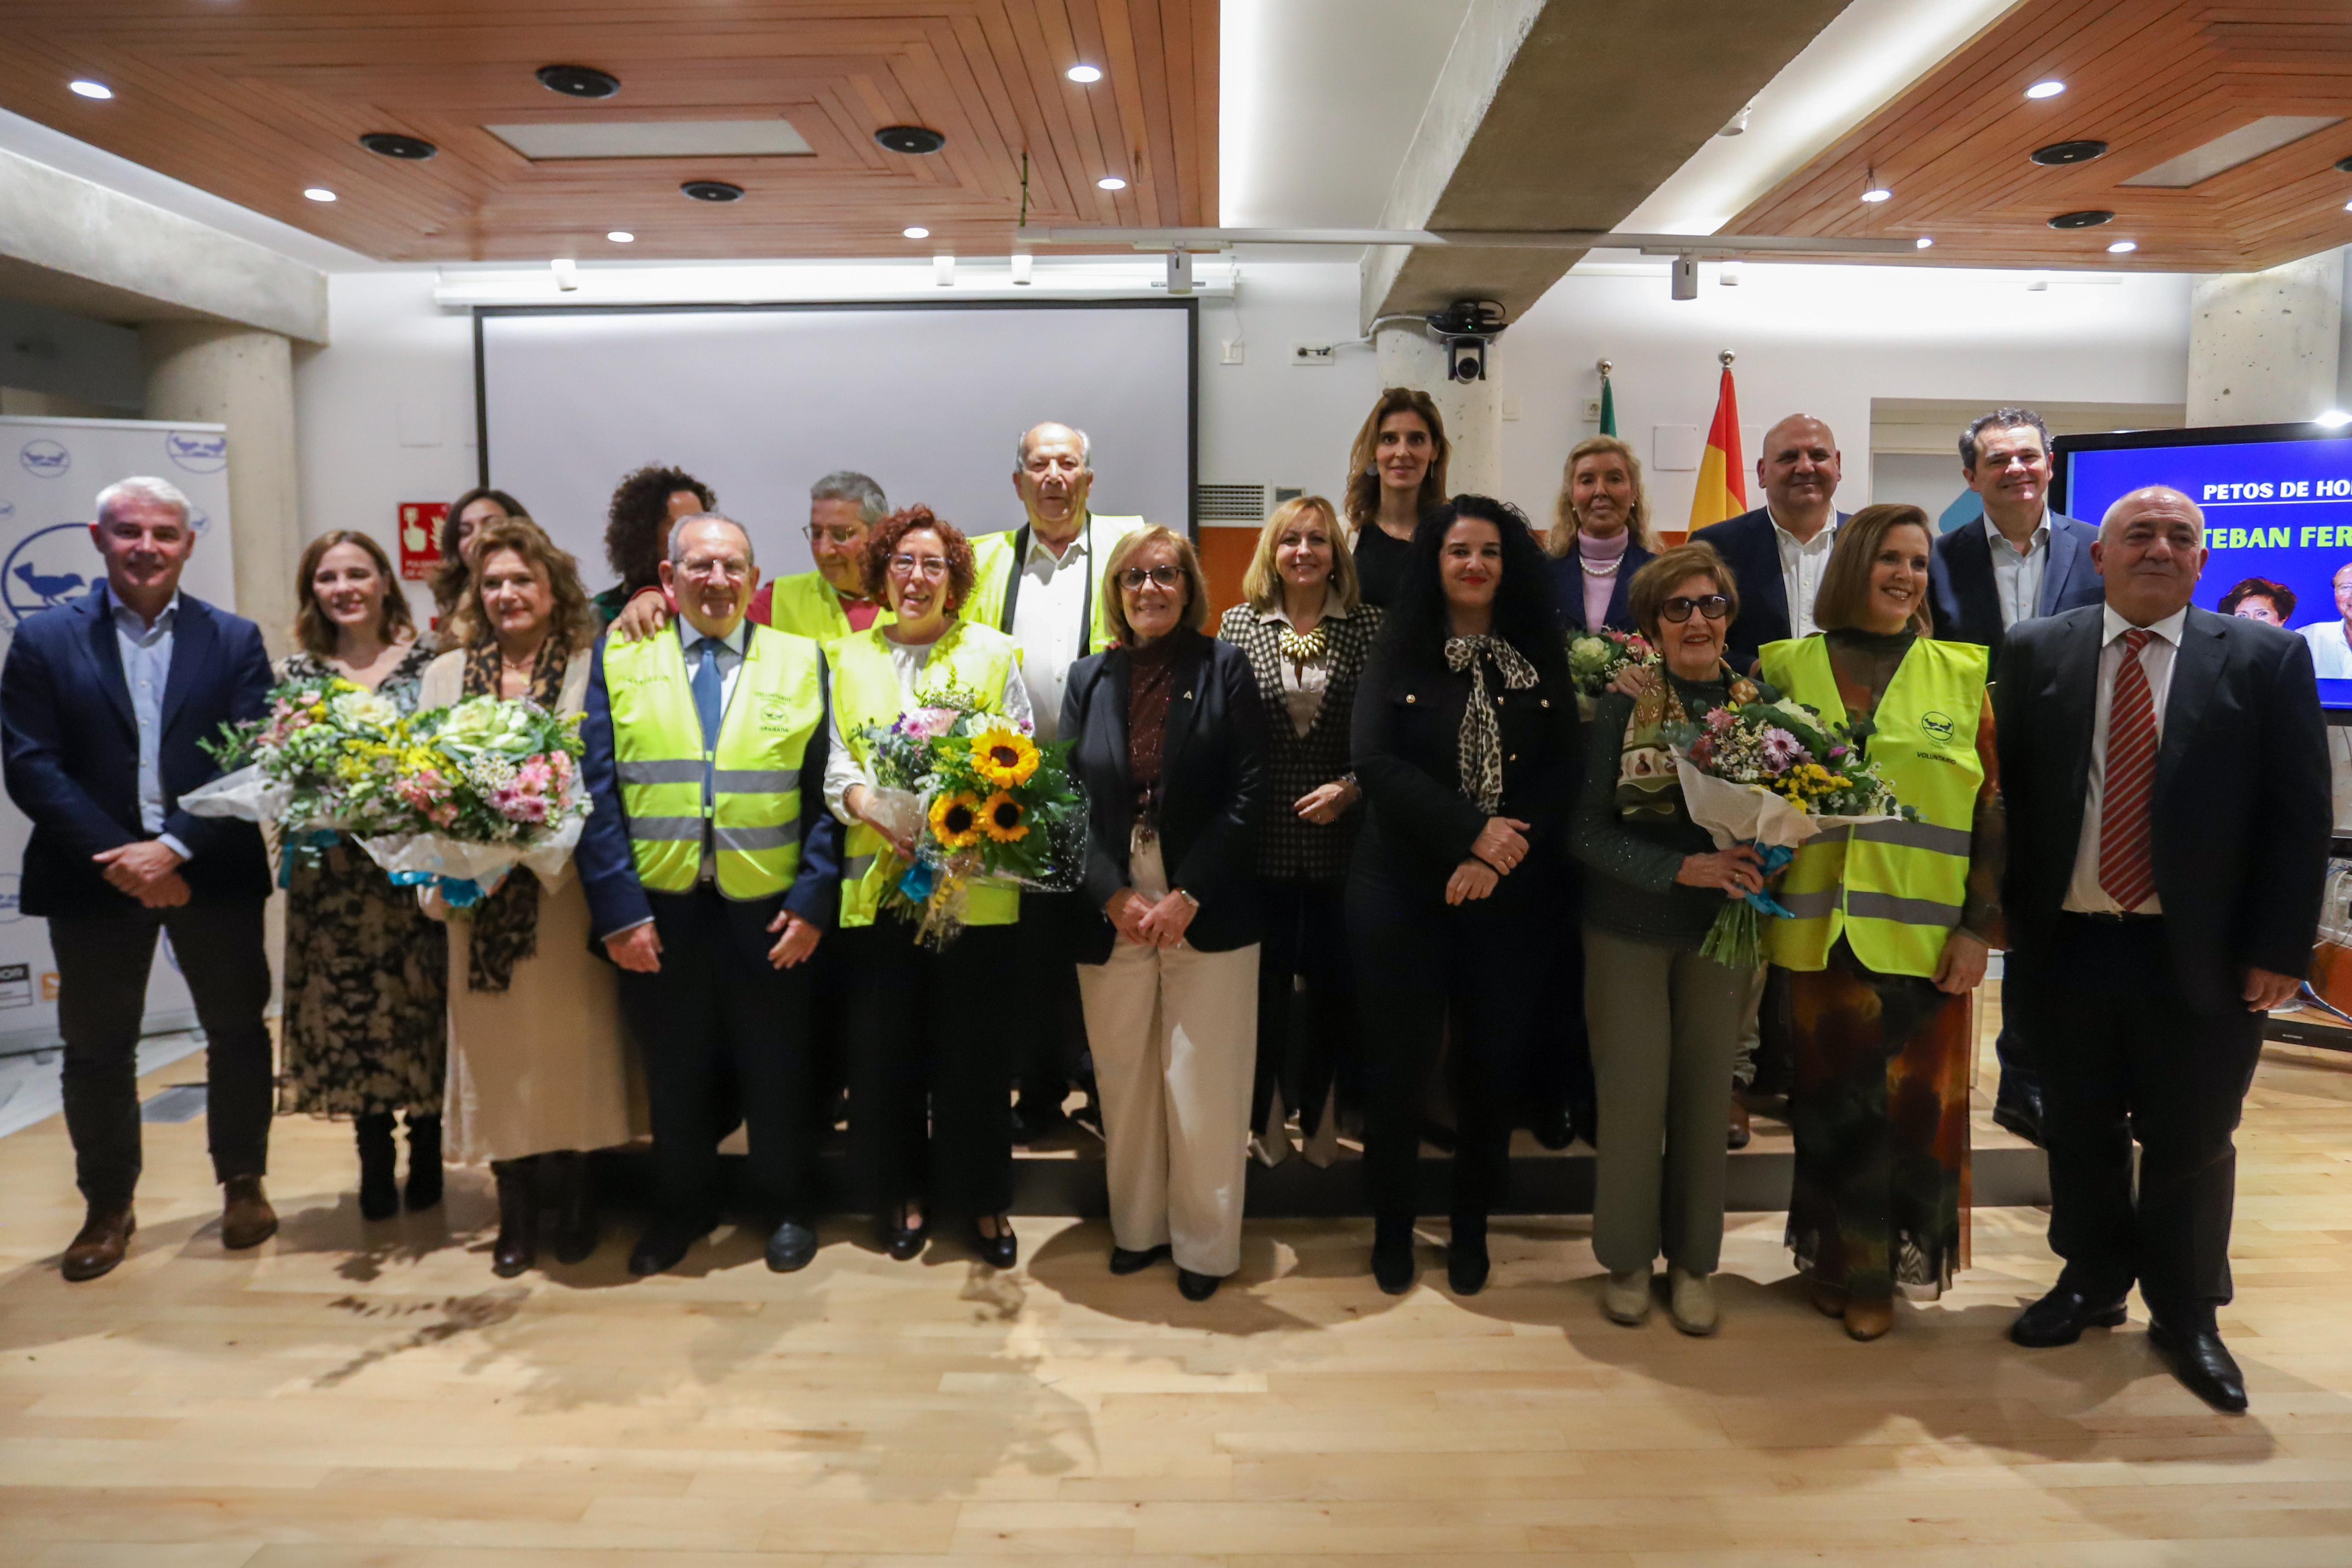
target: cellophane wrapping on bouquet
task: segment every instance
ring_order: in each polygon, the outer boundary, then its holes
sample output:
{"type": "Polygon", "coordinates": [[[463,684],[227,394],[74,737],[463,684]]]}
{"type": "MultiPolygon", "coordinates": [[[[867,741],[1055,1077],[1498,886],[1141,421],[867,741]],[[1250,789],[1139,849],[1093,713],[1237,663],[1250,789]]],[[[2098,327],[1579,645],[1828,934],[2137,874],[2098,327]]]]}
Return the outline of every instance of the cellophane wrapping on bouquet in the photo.
{"type": "MultiPolygon", "coordinates": [[[[1719,851],[1745,842],[1759,851],[1768,880],[1785,868],[1801,846],[1823,831],[1893,820],[1917,820],[1916,809],[1902,806],[1867,752],[1870,724],[1835,725],[1805,705],[1785,697],[1772,703],[1752,702],[1713,710],[1700,722],[1670,727],[1664,737],[1673,746],[1685,808],[1693,821],[1710,831],[1719,851]]],[[[1702,946],[1702,953],[1734,969],[1753,969],[1764,961],[1764,920],[1793,917],[1768,889],[1727,903],[1702,946]]]]}
{"type": "Polygon", "coordinates": [[[417,815],[399,790],[408,737],[408,721],[394,705],[346,678],[314,674],[282,683],[268,694],[266,716],[239,725],[224,725],[216,737],[199,743],[225,770],[222,776],[180,797],[179,804],[196,816],[237,819],[278,825],[288,871],[297,857],[312,854],[339,830],[358,834],[404,831],[419,826],[417,815]]]}
{"type": "Polygon", "coordinates": [[[891,825],[893,841],[911,843],[914,852],[883,903],[915,920],[917,940],[938,949],[960,935],[971,894],[984,884],[1056,894],[1076,889],[1082,875],[1087,828],[1085,799],[1068,768],[1069,743],[1037,744],[1030,726],[1015,722],[959,687],[865,733],[877,790],[868,809],[891,825]]]}

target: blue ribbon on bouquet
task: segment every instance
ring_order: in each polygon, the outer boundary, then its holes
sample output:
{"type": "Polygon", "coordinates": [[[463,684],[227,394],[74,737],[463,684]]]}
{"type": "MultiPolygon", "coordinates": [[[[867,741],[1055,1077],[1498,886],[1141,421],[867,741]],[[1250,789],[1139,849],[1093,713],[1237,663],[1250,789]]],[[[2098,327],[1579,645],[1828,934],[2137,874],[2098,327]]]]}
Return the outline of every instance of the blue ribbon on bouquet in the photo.
{"type": "Polygon", "coordinates": [[[1745,903],[1762,913],[1775,918],[1794,919],[1794,915],[1774,898],[1769,890],[1770,879],[1787,866],[1794,858],[1795,849],[1783,845],[1766,846],[1759,841],[1749,841],[1748,846],[1757,851],[1761,858],[1766,888],[1746,896],[1745,903]]]}
{"type": "Polygon", "coordinates": [[[311,829],[289,835],[281,843],[278,884],[282,889],[290,888],[298,859],[312,860],[337,842],[341,835],[335,830],[311,829]]]}
{"type": "Polygon", "coordinates": [[[399,887],[415,887],[436,883],[445,903],[453,909],[467,909],[479,902],[488,892],[474,880],[453,878],[425,872],[403,871],[389,873],[393,885],[399,887]]]}
{"type": "Polygon", "coordinates": [[[938,884],[939,873],[936,867],[927,862],[918,861],[909,866],[898,883],[898,890],[912,903],[920,905],[928,901],[938,884]]]}

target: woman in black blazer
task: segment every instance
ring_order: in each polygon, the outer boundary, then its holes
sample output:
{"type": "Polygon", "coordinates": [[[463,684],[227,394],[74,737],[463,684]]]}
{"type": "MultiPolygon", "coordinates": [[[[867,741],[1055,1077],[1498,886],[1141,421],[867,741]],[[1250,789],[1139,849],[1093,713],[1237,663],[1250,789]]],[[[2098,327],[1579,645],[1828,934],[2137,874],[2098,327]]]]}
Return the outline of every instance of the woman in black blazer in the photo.
{"type": "Polygon", "coordinates": [[[1085,896],[1102,914],[1080,936],[1078,978],[1103,1113],[1113,1239],[1111,1271],[1130,1274],[1171,1253],[1184,1296],[1204,1301],[1238,1265],[1255,1046],[1259,927],[1250,847],[1263,768],[1264,719],[1245,655],[1204,635],[1208,612],[1205,580],[1189,540],[1156,526],[1123,538],[1106,565],[1115,595],[1105,605],[1118,644],[1071,667],[1059,734],[1073,744],[1072,766],[1089,800],[1085,896]]]}
{"type": "Polygon", "coordinates": [[[1354,768],[1370,806],[1346,899],[1367,1052],[1366,1180],[1376,1219],[1372,1270],[1383,1291],[1401,1295],[1414,1281],[1412,1242],[1422,1095],[1443,1040],[1446,1042],[1460,1140],[1454,1162],[1449,1277],[1458,1293],[1475,1293],[1487,1279],[1486,1218],[1507,1186],[1510,1124],[1521,1063],[1538,1007],[1549,993],[1549,934],[1560,921],[1559,840],[1578,777],[1577,711],[1540,550],[1522,515],[1502,502],[1465,494],[1430,512],[1418,528],[1407,572],[1362,678],[1352,721],[1354,768]]]}

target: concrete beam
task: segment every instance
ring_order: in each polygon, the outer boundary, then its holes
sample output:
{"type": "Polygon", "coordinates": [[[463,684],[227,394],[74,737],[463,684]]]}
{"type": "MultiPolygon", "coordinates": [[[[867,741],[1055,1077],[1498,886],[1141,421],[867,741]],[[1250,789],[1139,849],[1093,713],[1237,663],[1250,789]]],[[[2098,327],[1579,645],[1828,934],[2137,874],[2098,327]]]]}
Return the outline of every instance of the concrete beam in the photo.
{"type": "Polygon", "coordinates": [[[2197,426],[2303,422],[2334,408],[2338,389],[2347,258],[2342,251],[2330,251],[2258,273],[2197,276],[2192,286],[2186,402],[2189,423],[2197,426]]]}
{"type": "Polygon", "coordinates": [[[13,153],[0,150],[0,288],[35,303],[123,322],[196,319],[257,329],[320,345],[329,340],[326,274],[259,246],[13,153]]]}
{"type": "MultiPolygon", "coordinates": [[[[1398,174],[1379,227],[1458,230],[1612,229],[1675,172],[1845,7],[1840,0],[1473,0],[1398,174]]],[[[1364,325],[1383,313],[1429,311],[1461,297],[1497,299],[1516,319],[1583,254],[1573,251],[1377,247],[1362,262],[1364,325]]]]}

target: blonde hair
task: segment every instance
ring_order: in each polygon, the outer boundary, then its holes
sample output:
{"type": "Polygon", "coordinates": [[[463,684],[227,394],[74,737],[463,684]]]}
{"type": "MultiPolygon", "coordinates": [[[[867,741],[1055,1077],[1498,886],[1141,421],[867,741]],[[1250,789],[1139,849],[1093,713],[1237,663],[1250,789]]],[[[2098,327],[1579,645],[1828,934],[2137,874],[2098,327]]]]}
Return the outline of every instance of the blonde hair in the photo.
{"type": "Polygon", "coordinates": [[[1417,497],[1417,512],[1424,514],[1447,498],[1446,473],[1452,449],[1437,406],[1427,392],[1400,387],[1385,388],[1353,441],[1344,497],[1348,523],[1353,530],[1374,525],[1380,509],[1381,485],[1376,467],[1379,438],[1386,419],[1397,413],[1412,413],[1422,420],[1431,437],[1431,458],[1417,497]]]}
{"type": "Polygon", "coordinates": [[[1181,623],[1205,632],[1209,621],[1208,586],[1196,551],[1190,539],[1163,525],[1150,525],[1125,537],[1113,549],[1105,568],[1106,614],[1118,643],[1132,646],[1137,636],[1127,617],[1118,576],[1134,556],[1153,544],[1165,543],[1172,547],[1186,584],[1188,598],[1181,623]]]}
{"type": "MultiPolygon", "coordinates": [[[[1937,533],[1924,510],[1912,505],[1883,504],[1865,507],[1840,528],[1817,594],[1813,618],[1820,630],[1866,630],[1872,570],[1886,534],[1895,527],[1911,526],[1920,528],[1932,544],[1937,533]]],[[[1920,637],[1933,637],[1932,595],[1922,593],[1909,618],[1909,627],[1920,637]]]]}
{"type": "Polygon", "coordinates": [[[1325,612],[1344,614],[1354,610],[1360,599],[1360,580],[1347,537],[1329,501],[1318,496],[1301,496],[1280,504],[1263,528],[1253,559],[1243,579],[1244,598],[1252,609],[1262,613],[1276,609],[1280,600],[1281,586],[1275,557],[1279,539],[1287,529],[1310,514],[1320,514],[1330,536],[1333,557],[1325,612]]]}
{"type": "Polygon", "coordinates": [[[510,552],[547,574],[553,601],[549,633],[573,653],[593,646],[601,630],[599,620],[581,584],[574,558],[556,545],[538,524],[527,517],[509,517],[482,525],[478,531],[473,570],[449,619],[448,629],[453,645],[466,648],[490,635],[489,622],[480,601],[487,566],[495,552],[510,552]]]}
{"type": "Polygon", "coordinates": [[[1630,444],[1613,434],[1597,434],[1580,442],[1568,455],[1555,509],[1555,520],[1546,540],[1547,552],[1555,557],[1564,557],[1571,551],[1580,529],[1571,504],[1576,465],[1587,456],[1609,453],[1621,458],[1627,466],[1633,491],[1633,506],[1627,523],[1633,543],[1654,555],[1661,548],[1653,528],[1650,506],[1641,461],[1630,444]]]}

